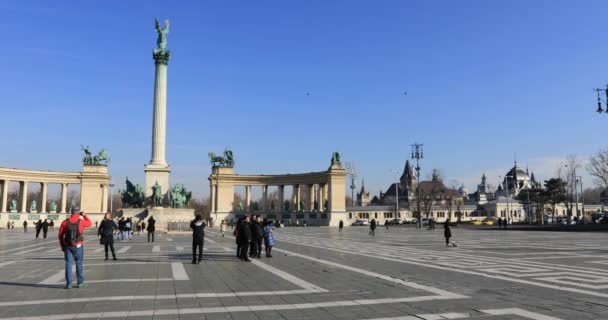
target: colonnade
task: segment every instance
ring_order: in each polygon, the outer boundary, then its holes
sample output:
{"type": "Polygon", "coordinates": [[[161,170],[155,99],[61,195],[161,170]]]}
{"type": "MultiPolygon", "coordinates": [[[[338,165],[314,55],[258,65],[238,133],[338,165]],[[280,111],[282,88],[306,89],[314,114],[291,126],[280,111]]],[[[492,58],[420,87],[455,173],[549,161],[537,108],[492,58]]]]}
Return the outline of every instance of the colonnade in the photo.
{"type": "Polygon", "coordinates": [[[100,213],[107,212],[110,179],[106,165],[84,165],[82,172],[57,172],[47,171],[25,170],[9,168],[0,168],[0,186],[2,190],[0,202],[0,212],[5,213],[10,211],[10,201],[14,199],[8,199],[9,183],[14,182],[19,183],[19,194],[20,202],[15,211],[18,213],[28,213],[30,208],[27,206],[32,204],[28,199],[28,185],[31,183],[39,183],[41,190],[41,201],[35,213],[67,213],[68,207],[67,199],[69,185],[76,184],[80,186],[80,201],[79,205],[82,211],[93,213],[100,213]],[[61,187],[61,198],[57,208],[57,212],[51,212],[47,206],[49,184],[59,184],[61,187]]]}
{"type": "MultiPolygon", "coordinates": [[[[19,191],[20,205],[16,211],[23,213],[29,212],[28,203],[31,204],[28,200],[28,183],[37,183],[34,181],[26,181],[17,181],[19,184],[19,191]]],[[[9,185],[12,180],[0,180],[0,184],[2,189],[2,194],[0,208],[0,212],[4,213],[9,212],[9,203],[8,194],[9,185]]],[[[49,210],[47,212],[48,192],[49,182],[36,182],[40,184],[41,192],[41,201],[40,206],[36,213],[56,213],[49,210]]],[[[61,198],[57,213],[67,213],[67,192],[69,183],[56,183],[61,185],[61,198]]]]}
{"type": "MultiPolygon", "coordinates": [[[[252,186],[262,187],[262,198],[257,211],[263,214],[273,212],[279,213],[302,212],[306,213],[321,212],[326,225],[337,225],[340,219],[345,218],[345,183],[346,173],[340,163],[333,163],[327,171],[305,173],[301,174],[267,175],[235,175],[233,167],[217,166],[212,167],[212,173],[209,177],[211,214],[216,221],[234,219],[234,214],[239,212],[235,209],[234,197],[235,187],[240,186],[245,186],[245,202],[243,206],[243,212],[252,212],[252,186]],[[268,200],[269,188],[278,187],[278,202],[273,211],[268,200]],[[284,205],[286,198],[285,188],[291,186],[293,191],[291,200],[293,204],[286,212],[284,205]],[[315,202],[318,206],[318,210],[315,210],[315,202]],[[306,192],[304,198],[302,192],[306,192]],[[305,197],[307,201],[302,201],[305,197]]],[[[315,214],[316,219],[320,219],[315,214]]]]}
{"type": "MultiPolygon", "coordinates": [[[[272,211],[277,212],[324,212],[327,199],[327,183],[318,183],[314,184],[308,184],[306,189],[307,195],[304,207],[301,207],[302,197],[302,184],[284,185],[254,185],[250,184],[246,185],[234,185],[234,187],[245,186],[245,200],[243,212],[252,212],[252,202],[251,191],[254,186],[262,186],[262,196],[259,211],[268,212],[272,211]],[[268,198],[268,190],[272,187],[277,187],[278,191],[278,202],[273,211],[268,198]],[[291,186],[293,191],[291,202],[293,205],[286,211],[284,207],[285,199],[285,186],[291,186]],[[315,203],[317,207],[315,210],[315,203]]],[[[211,212],[217,211],[217,204],[218,184],[211,184],[211,212]]]]}

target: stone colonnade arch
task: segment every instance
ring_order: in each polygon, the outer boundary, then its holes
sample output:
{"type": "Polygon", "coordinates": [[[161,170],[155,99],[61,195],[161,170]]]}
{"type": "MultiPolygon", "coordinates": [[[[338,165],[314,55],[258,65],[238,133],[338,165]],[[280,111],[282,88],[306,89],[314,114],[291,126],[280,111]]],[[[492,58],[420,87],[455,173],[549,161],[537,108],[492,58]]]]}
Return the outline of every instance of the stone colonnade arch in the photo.
{"type": "Polygon", "coordinates": [[[234,168],[229,166],[212,166],[212,172],[208,179],[210,183],[210,194],[211,218],[218,223],[224,220],[229,221],[234,220],[240,216],[251,212],[251,186],[262,186],[262,199],[256,214],[260,214],[264,217],[273,217],[277,219],[304,220],[311,225],[322,225],[337,226],[340,220],[346,221],[345,184],[346,172],[339,162],[331,165],[326,171],[295,174],[271,175],[243,175],[234,173],[234,168]],[[243,212],[235,212],[233,200],[236,186],[245,186],[245,203],[243,212]],[[279,200],[279,205],[271,212],[270,204],[267,200],[269,186],[278,186],[279,200]],[[285,198],[285,186],[293,186],[293,207],[286,211],[283,205],[285,198]],[[303,190],[309,194],[304,198],[309,199],[307,203],[302,203],[302,194],[303,190]]]}
{"type": "Polygon", "coordinates": [[[0,203],[0,219],[6,224],[5,217],[7,212],[15,216],[12,220],[22,220],[27,220],[27,214],[66,213],[69,205],[67,202],[67,195],[68,185],[75,184],[80,185],[80,209],[86,213],[99,214],[107,212],[110,178],[107,165],[92,165],[84,164],[82,172],[61,172],[17,169],[13,168],[0,168],[0,184],[1,188],[0,203]],[[28,183],[41,183],[42,202],[35,212],[30,212],[28,197],[28,183]],[[48,187],[49,184],[57,184],[61,185],[61,200],[57,207],[56,213],[46,206],[48,187]],[[21,201],[20,205],[14,212],[10,212],[9,208],[8,187],[10,182],[18,182],[21,201]],[[19,219],[16,219],[16,214],[20,216],[19,219]]]}

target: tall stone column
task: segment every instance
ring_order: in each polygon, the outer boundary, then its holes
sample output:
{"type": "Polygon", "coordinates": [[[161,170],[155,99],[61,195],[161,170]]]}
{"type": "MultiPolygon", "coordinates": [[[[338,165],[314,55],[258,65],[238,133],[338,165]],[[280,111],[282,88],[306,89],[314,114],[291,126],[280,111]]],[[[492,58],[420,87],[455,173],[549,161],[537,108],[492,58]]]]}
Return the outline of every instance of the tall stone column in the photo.
{"type": "Polygon", "coordinates": [[[314,185],[309,183],[307,193],[308,197],[307,210],[309,212],[313,212],[314,208],[314,185]]]}
{"type": "Polygon", "coordinates": [[[27,212],[27,206],[28,186],[28,182],[26,181],[22,181],[21,183],[20,181],[21,187],[21,212],[23,213],[27,212]]]}
{"type": "Polygon", "coordinates": [[[325,212],[326,211],[325,206],[325,202],[327,198],[327,187],[326,189],[327,184],[322,184],[321,187],[321,193],[320,206],[320,210],[321,212],[325,212]]]}
{"type": "Polygon", "coordinates": [[[248,185],[246,187],[246,201],[244,211],[246,212],[250,212],[251,210],[251,187],[252,186],[248,185]]]}
{"type": "Polygon", "coordinates": [[[171,169],[165,159],[166,133],[167,71],[168,62],[170,57],[170,51],[163,47],[159,47],[153,51],[153,56],[155,63],[155,79],[153,105],[152,137],[151,154],[151,161],[145,166],[146,184],[146,189],[145,193],[147,197],[152,196],[153,191],[151,187],[157,183],[161,186],[161,191],[165,197],[170,186],[169,181],[169,176],[171,169]]]}
{"type": "Polygon", "coordinates": [[[48,184],[44,182],[42,183],[41,184],[42,196],[40,210],[41,213],[45,213],[47,212],[46,208],[48,189],[48,184]]]}
{"type": "Polygon", "coordinates": [[[283,185],[279,185],[278,188],[278,202],[279,200],[278,208],[278,212],[283,212],[284,210],[284,190],[285,186],[283,185]]]}
{"type": "Polygon", "coordinates": [[[294,209],[296,212],[300,211],[300,194],[301,190],[300,185],[294,185],[294,209]]]}
{"type": "Polygon", "coordinates": [[[107,210],[108,198],[108,190],[107,185],[103,185],[103,184],[99,187],[101,187],[102,194],[101,213],[105,213],[109,210],[107,210]]]}
{"type": "Polygon", "coordinates": [[[0,212],[4,212],[2,213],[8,212],[8,207],[7,209],[8,201],[8,192],[9,180],[4,180],[2,186],[2,200],[0,210],[0,212]]]}
{"type": "Polygon", "coordinates": [[[211,208],[210,209],[211,213],[215,213],[217,211],[216,206],[216,201],[215,197],[216,191],[215,185],[211,183],[210,186],[210,204],[211,208]]]}
{"type": "Polygon", "coordinates": [[[268,198],[267,200],[268,192],[268,186],[266,185],[263,186],[263,191],[262,204],[263,212],[268,212],[268,198]]]}
{"type": "Polygon", "coordinates": [[[61,196],[61,213],[67,213],[67,194],[68,184],[66,183],[62,183],[61,196]]]}

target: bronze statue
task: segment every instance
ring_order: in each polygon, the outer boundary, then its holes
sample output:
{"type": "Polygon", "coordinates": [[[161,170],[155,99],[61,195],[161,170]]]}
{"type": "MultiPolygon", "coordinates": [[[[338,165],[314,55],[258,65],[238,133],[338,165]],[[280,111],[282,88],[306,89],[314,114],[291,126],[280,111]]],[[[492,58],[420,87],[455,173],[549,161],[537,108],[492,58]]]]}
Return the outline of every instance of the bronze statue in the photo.
{"type": "Polygon", "coordinates": [[[152,198],[153,206],[156,207],[162,205],[162,187],[158,184],[157,180],[154,185],[152,187],[153,193],[152,198]]]}
{"type": "Polygon", "coordinates": [[[340,161],[340,154],[337,152],[333,152],[331,161],[331,165],[338,164],[342,163],[340,161]]]}
{"type": "Polygon", "coordinates": [[[169,20],[165,20],[165,28],[161,28],[161,26],[158,20],[159,19],[155,19],[155,29],[158,34],[157,43],[157,49],[154,51],[166,51],[166,47],[167,43],[166,36],[169,32],[170,21],[169,20]]]}

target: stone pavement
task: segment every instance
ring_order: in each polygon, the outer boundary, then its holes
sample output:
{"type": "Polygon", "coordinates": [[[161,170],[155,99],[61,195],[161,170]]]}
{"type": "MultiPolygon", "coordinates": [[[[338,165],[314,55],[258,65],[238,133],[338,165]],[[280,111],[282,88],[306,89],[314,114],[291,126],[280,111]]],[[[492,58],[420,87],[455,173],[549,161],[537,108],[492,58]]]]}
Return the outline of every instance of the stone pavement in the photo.
{"type": "Polygon", "coordinates": [[[608,261],[608,251],[604,248],[608,235],[596,233],[531,232],[453,228],[452,232],[459,246],[446,249],[441,228],[431,231],[407,227],[378,228],[375,237],[369,237],[366,227],[347,228],[341,233],[331,228],[282,228],[275,231],[278,243],[272,258],[255,259],[253,263],[244,263],[235,258],[235,245],[232,236],[220,237],[216,230],[208,230],[205,246],[205,259],[201,265],[191,265],[191,236],[186,234],[157,235],[156,243],[147,243],[143,235],[116,244],[120,261],[103,261],[103,250],[90,228],[85,246],[85,274],[89,288],[64,290],[63,258],[53,231],[47,240],[35,240],[32,232],[25,234],[20,230],[0,230],[0,319],[106,319],[453,319],[608,319],[608,280],[604,271],[608,261]]]}

